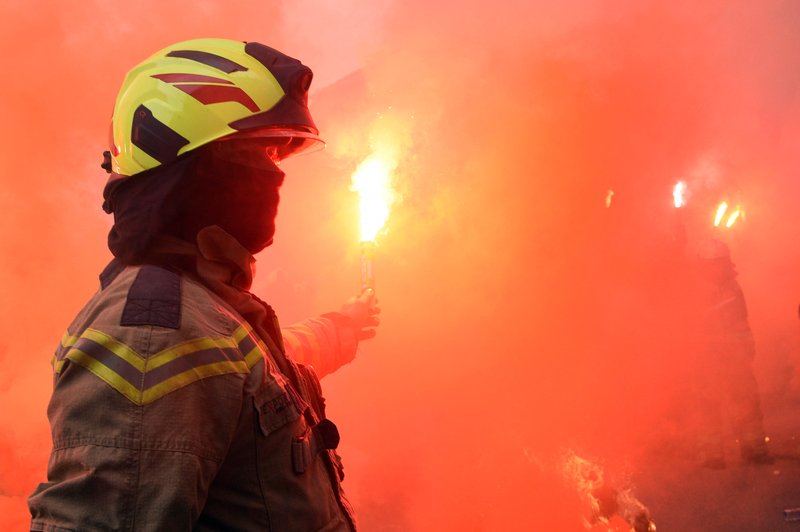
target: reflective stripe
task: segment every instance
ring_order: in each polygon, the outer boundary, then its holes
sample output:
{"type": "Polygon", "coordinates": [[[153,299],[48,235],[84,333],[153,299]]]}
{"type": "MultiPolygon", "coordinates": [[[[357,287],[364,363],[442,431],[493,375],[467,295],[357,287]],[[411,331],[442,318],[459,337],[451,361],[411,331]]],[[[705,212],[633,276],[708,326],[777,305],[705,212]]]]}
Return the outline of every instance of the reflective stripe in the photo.
{"type": "Polygon", "coordinates": [[[233,338],[237,343],[240,352],[244,354],[248,369],[252,369],[262,358],[264,353],[268,352],[268,349],[253,331],[249,324],[244,323],[233,334],[233,338]]]}
{"type": "Polygon", "coordinates": [[[262,352],[259,348],[255,340],[250,336],[246,336],[238,343],[238,347],[241,352],[245,354],[245,361],[247,362],[248,368],[252,368],[255,363],[262,358],[262,352]]]}
{"type": "Polygon", "coordinates": [[[72,346],[76,342],[79,337],[69,335],[69,331],[65,332],[61,340],[61,346],[67,348],[72,346]]]}
{"type": "Polygon", "coordinates": [[[250,353],[253,349],[257,349],[257,345],[255,341],[252,337],[248,336],[243,339],[237,343],[239,350],[243,353],[250,353]]]}
{"type": "Polygon", "coordinates": [[[248,369],[252,369],[258,362],[262,360],[263,357],[262,352],[258,347],[254,347],[252,350],[245,355],[245,361],[248,369]]]}
{"type": "Polygon", "coordinates": [[[66,334],[52,361],[56,374],[61,373],[66,359],[85,368],[137,405],[146,405],[189,384],[205,378],[228,374],[246,374],[262,359],[264,347],[244,324],[236,330],[231,337],[201,338],[182,343],[157,353],[146,359],[130,347],[105,333],[94,329],[87,329],[79,338],[66,334]]]}
{"type": "Polygon", "coordinates": [[[192,371],[196,368],[212,364],[229,364],[238,371],[247,373],[247,367],[243,360],[235,360],[238,351],[234,349],[226,349],[210,348],[186,353],[166,364],[153,368],[149,365],[144,377],[143,388],[148,389],[170,379],[179,374],[192,371]]]}
{"type": "Polygon", "coordinates": [[[177,375],[144,391],[141,404],[149,404],[173,391],[177,390],[199,380],[210,377],[234,373],[248,374],[249,370],[241,364],[235,364],[229,361],[195,367],[190,370],[177,375]]]}
{"type": "Polygon", "coordinates": [[[67,330],[62,337],[59,347],[56,350],[51,360],[51,364],[56,374],[60,372],[64,362],[63,361],[64,356],[70,347],[77,341],[78,337],[70,335],[67,330]]]}
{"type": "Polygon", "coordinates": [[[141,405],[141,394],[139,388],[133,386],[125,379],[99,361],[78,349],[71,349],[66,358],[75,363],[87,369],[120,393],[136,404],[141,405]]]}
{"type": "MultiPolygon", "coordinates": [[[[102,364],[117,375],[128,382],[132,386],[138,389],[142,382],[142,376],[144,369],[144,361],[137,355],[132,355],[138,358],[138,364],[132,364],[128,362],[128,357],[132,356],[124,351],[130,351],[127,347],[121,352],[125,352],[125,356],[120,355],[117,350],[113,350],[88,338],[80,338],[71,351],[68,353],[66,358],[71,359],[72,352],[77,351],[89,356],[97,362],[102,364]]],[[[119,345],[114,345],[115,349],[119,349],[119,345]]]]}
{"type": "Polygon", "coordinates": [[[142,356],[126,345],[118,341],[106,333],[93,329],[88,329],[82,334],[81,339],[85,338],[91,340],[117,355],[140,372],[145,371],[145,362],[142,356]]]}
{"type": "Polygon", "coordinates": [[[253,332],[249,325],[243,324],[235,330],[232,336],[233,340],[238,343],[242,341],[245,338],[252,335],[253,332]]]}
{"type": "Polygon", "coordinates": [[[154,356],[149,358],[147,362],[147,369],[150,371],[188,354],[207,349],[225,349],[236,348],[237,345],[232,338],[201,338],[177,345],[159,353],[154,356]]]}

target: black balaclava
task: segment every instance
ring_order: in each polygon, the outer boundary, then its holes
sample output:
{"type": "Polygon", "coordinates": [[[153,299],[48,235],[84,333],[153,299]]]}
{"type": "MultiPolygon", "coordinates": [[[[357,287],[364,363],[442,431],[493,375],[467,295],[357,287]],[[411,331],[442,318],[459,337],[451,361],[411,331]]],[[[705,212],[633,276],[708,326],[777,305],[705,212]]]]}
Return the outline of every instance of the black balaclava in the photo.
{"type": "Polygon", "coordinates": [[[109,233],[108,246],[116,258],[124,264],[147,262],[152,239],[160,234],[169,234],[194,244],[198,232],[206,226],[217,225],[233,236],[249,251],[254,254],[271,244],[275,229],[275,220],[279,199],[279,191],[284,175],[268,155],[266,142],[262,139],[217,141],[192,151],[173,162],[128,178],[110,181],[104,192],[104,210],[114,213],[114,225],[109,233]]]}
{"type": "Polygon", "coordinates": [[[279,189],[285,176],[268,155],[263,139],[218,141],[199,149],[193,161],[187,168],[180,186],[175,188],[167,199],[164,211],[170,220],[164,228],[164,232],[193,243],[198,232],[205,227],[217,225],[233,236],[251,253],[255,254],[272,243],[279,200],[279,189]]]}
{"type": "Polygon", "coordinates": [[[108,247],[117,260],[124,264],[135,264],[143,262],[153,238],[162,232],[166,222],[164,208],[166,200],[173,190],[178,187],[187,168],[191,165],[196,154],[192,152],[172,162],[130,177],[113,174],[105,188],[103,210],[114,215],[114,224],[108,235],[108,247]]]}

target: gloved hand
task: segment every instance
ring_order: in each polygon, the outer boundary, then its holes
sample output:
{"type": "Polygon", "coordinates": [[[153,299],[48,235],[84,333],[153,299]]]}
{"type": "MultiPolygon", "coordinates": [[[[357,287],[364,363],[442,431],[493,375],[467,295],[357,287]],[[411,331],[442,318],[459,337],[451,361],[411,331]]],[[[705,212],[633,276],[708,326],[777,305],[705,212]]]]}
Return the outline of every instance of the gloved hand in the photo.
{"type": "Polygon", "coordinates": [[[378,315],[380,312],[374,292],[371,288],[365,290],[362,294],[356,297],[352,297],[340,308],[340,313],[350,318],[356,331],[356,338],[359,341],[371,338],[376,335],[376,328],[380,322],[378,315]]]}

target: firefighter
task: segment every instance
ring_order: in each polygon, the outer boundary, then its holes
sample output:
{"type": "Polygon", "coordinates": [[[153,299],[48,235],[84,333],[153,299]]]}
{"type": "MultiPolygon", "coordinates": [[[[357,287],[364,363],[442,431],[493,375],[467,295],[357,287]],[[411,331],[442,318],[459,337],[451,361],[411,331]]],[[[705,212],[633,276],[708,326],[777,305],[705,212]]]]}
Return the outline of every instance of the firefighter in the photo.
{"type": "Polygon", "coordinates": [[[771,461],[766,444],[757,383],[752,368],[755,352],[753,336],[749,325],[746,305],[728,246],[719,239],[707,237],[696,241],[692,254],[694,325],[694,363],[693,380],[698,419],[697,425],[699,449],[703,465],[712,468],[725,468],[724,437],[729,422],[738,441],[742,460],[751,463],[767,463],[771,461]]]}
{"type": "Polygon", "coordinates": [[[306,102],[313,72],[300,62],[260,43],[202,39],[172,44],[129,71],[118,96],[112,119],[110,148],[103,165],[111,175],[104,192],[104,209],[115,216],[108,244],[115,258],[101,274],[101,287],[68,328],[54,357],[55,385],[48,412],[54,442],[45,482],[30,496],[31,530],[355,530],[355,515],[342,489],[343,469],[336,449],[340,438],[336,427],[328,418],[314,367],[324,375],[353,359],[358,341],[372,336],[378,322],[372,293],[366,292],[341,309],[281,332],[273,309],[250,292],[255,254],[271,244],[283,174],[277,162],[321,143],[306,102]]]}

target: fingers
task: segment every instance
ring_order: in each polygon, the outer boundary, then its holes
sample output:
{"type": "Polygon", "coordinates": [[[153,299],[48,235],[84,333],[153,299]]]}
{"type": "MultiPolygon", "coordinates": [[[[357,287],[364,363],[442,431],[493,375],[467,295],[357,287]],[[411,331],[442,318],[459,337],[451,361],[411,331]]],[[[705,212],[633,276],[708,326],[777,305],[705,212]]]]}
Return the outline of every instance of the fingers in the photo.
{"type": "Polygon", "coordinates": [[[356,300],[365,304],[371,307],[375,307],[377,303],[377,299],[374,290],[371,288],[366,288],[356,299],[356,300]]]}
{"type": "Polygon", "coordinates": [[[379,326],[380,322],[380,318],[373,315],[368,318],[362,326],[356,333],[357,339],[360,341],[370,339],[376,336],[376,331],[375,327],[379,326]]]}
{"type": "Polygon", "coordinates": [[[363,329],[357,332],[357,338],[359,341],[364,340],[370,339],[376,336],[376,332],[378,332],[374,329],[363,329]]]}
{"type": "Polygon", "coordinates": [[[367,288],[358,296],[351,297],[345,305],[346,306],[357,306],[364,305],[366,308],[369,315],[379,314],[382,310],[377,306],[378,301],[374,291],[372,288],[367,288]]]}
{"type": "Polygon", "coordinates": [[[376,336],[376,332],[375,327],[379,326],[381,321],[378,315],[382,311],[377,305],[377,299],[373,289],[367,288],[362,293],[357,296],[351,297],[341,308],[340,312],[353,320],[353,324],[356,331],[356,336],[359,341],[370,339],[376,336]]]}
{"type": "Polygon", "coordinates": [[[365,301],[366,302],[370,301],[375,298],[375,293],[374,289],[370,288],[365,288],[362,292],[358,297],[360,299],[365,301]]]}

